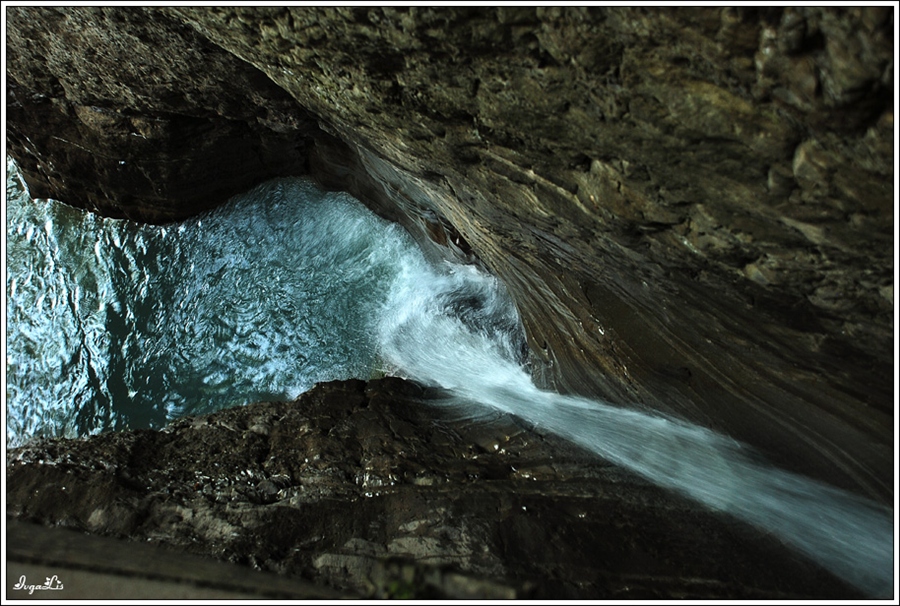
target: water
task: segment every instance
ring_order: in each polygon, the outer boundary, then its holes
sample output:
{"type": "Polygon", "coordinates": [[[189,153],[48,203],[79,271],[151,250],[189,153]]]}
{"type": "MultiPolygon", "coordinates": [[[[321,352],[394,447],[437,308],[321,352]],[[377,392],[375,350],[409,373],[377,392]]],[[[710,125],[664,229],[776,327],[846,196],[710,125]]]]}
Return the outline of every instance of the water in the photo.
{"type": "Polygon", "coordinates": [[[398,260],[421,254],[403,230],[378,218],[347,195],[321,193],[311,183],[298,180],[273,182],[235,199],[221,209],[175,226],[159,227],[101,218],[51,201],[31,201],[11,165],[8,175],[8,271],[7,444],[14,445],[31,436],[77,436],[110,429],[161,427],[178,416],[203,413],[256,401],[292,399],[322,380],[366,378],[381,367],[374,338],[376,320],[399,268],[398,260]]]}
{"type": "Polygon", "coordinates": [[[461,319],[441,312],[447,279],[437,279],[438,291],[413,297],[397,292],[380,326],[383,355],[410,379],[447,388],[452,394],[445,404],[455,407],[485,407],[515,415],[546,431],[563,437],[666,488],[672,489],[718,511],[727,513],[777,537],[849,583],[874,596],[890,596],[893,588],[893,519],[892,511],[862,498],[815,481],[769,466],[747,446],[698,426],[577,397],[565,396],[537,389],[522,368],[509,355],[508,345],[484,332],[472,332],[461,319]],[[461,348],[433,347],[432,342],[459,343],[461,348]]]}
{"type": "Polygon", "coordinates": [[[31,203],[11,171],[8,234],[8,433],[12,443],[34,435],[79,435],[111,428],[160,425],[175,417],[252,401],[291,398],[322,380],[367,376],[380,369],[448,390],[446,404],[469,414],[493,409],[517,415],[544,431],[555,433],[654,482],[771,533],[869,595],[890,596],[893,584],[892,511],[835,488],[771,467],[745,447],[728,438],[677,420],[536,389],[522,365],[522,331],[515,309],[499,282],[470,266],[429,264],[404,231],[375,217],[345,194],[324,194],[302,180],[284,180],[262,186],[213,213],[176,227],[160,228],[99,219],[53,203],[31,203]]]}

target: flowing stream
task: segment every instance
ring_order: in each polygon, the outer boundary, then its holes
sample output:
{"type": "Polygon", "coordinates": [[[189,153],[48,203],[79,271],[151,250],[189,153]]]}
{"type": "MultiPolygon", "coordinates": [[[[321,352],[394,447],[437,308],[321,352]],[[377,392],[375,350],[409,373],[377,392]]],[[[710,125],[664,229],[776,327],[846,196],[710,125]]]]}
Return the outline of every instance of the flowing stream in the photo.
{"type": "Polygon", "coordinates": [[[747,447],[709,430],[673,419],[536,389],[522,363],[523,335],[517,312],[499,281],[469,265],[431,265],[403,229],[379,219],[346,194],[324,193],[303,179],[278,180],[263,185],[210,213],[174,226],[156,227],[104,219],[49,201],[32,201],[12,161],[7,162],[7,445],[14,446],[34,436],[78,436],[114,429],[162,426],[175,418],[257,401],[292,399],[318,382],[388,372],[449,390],[448,404],[464,410],[491,409],[509,413],[571,441],[654,482],[772,534],[871,596],[889,596],[893,586],[893,516],[890,510],[840,490],[767,465],[747,447]]]}

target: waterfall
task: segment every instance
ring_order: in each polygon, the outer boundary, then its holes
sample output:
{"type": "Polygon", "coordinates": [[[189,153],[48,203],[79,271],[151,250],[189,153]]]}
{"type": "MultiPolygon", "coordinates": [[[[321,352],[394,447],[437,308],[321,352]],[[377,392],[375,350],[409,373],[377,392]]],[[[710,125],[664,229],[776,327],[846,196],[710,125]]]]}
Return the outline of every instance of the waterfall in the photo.
{"type": "Polygon", "coordinates": [[[663,486],[768,532],[870,595],[889,595],[893,585],[893,527],[891,511],[849,493],[767,465],[750,448],[711,431],[675,419],[536,389],[523,365],[523,334],[516,310],[499,281],[472,266],[429,263],[403,229],[379,219],[346,194],[324,193],[305,180],[287,179],[267,183],[212,212],[175,226],[157,227],[103,219],[48,201],[31,201],[13,164],[8,162],[7,435],[10,446],[38,435],[81,435],[128,427],[159,427],[177,417],[263,400],[292,399],[319,381],[372,375],[380,369],[446,390],[452,395],[444,403],[466,411],[495,410],[513,414],[663,486]]]}
{"type": "Polygon", "coordinates": [[[869,595],[890,596],[893,586],[893,518],[891,510],[847,492],[768,465],[752,449],[713,431],[674,419],[610,405],[606,403],[538,390],[519,362],[509,328],[512,312],[499,284],[471,268],[448,267],[443,273],[423,265],[404,270],[381,319],[379,334],[382,354],[404,377],[447,389],[452,395],[445,404],[469,409],[488,408],[518,416],[544,431],[558,435],[657,484],[691,498],[709,508],[729,514],[775,536],[869,595]],[[476,311],[458,315],[454,302],[478,299],[476,311]]]}

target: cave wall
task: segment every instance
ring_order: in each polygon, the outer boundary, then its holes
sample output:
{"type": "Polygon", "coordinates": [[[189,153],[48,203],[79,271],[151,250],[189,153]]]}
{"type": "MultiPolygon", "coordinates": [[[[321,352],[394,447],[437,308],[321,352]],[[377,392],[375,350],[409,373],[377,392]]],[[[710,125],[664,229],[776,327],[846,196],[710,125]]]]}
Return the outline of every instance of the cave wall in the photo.
{"type": "Polygon", "coordinates": [[[159,13],[152,14],[158,22],[151,26],[144,8],[68,8],[22,7],[10,10],[7,73],[8,145],[35,197],[50,197],[112,217],[159,223],[181,219],[209,208],[267,178],[306,173],[312,132],[319,131],[315,120],[299,109],[293,99],[258,70],[218,48],[183,25],[159,13]]]}
{"type": "Polygon", "coordinates": [[[893,460],[893,10],[889,8],[329,8],[15,8],[8,9],[8,146],[36,196],[53,197],[109,215],[161,222],[189,216],[274,175],[311,174],[328,187],[347,189],[381,214],[402,222],[434,254],[477,259],[506,282],[525,322],[535,380],[545,387],[673,413],[751,443],[778,464],[881,499],[891,496],[893,460]]]}

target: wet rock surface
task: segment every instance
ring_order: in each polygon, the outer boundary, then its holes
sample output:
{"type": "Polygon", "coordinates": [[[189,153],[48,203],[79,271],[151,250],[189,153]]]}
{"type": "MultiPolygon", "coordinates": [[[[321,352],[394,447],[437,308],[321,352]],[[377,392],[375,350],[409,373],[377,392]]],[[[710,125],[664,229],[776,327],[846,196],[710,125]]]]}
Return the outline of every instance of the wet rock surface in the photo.
{"type": "Polygon", "coordinates": [[[114,215],[161,222],[193,214],[266,177],[310,172],[326,185],[348,190],[382,214],[403,222],[435,255],[480,260],[507,283],[526,324],[535,379],[543,386],[674,413],[752,443],[782,465],[885,501],[890,498],[892,462],[893,216],[892,11],[888,8],[589,9],[579,8],[56,8],[18,7],[9,12],[9,151],[21,165],[32,192],[114,215]]]}
{"type": "MultiPolygon", "coordinates": [[[[310,173],[328,187],[347,190],[381,214],[403,223],[433,256],[483,263],[506,283],[521,313],[528,338],[532,375],[541,386],[674,414],[752,444],[777,465],[888,503],[893,502],[893,309],[893,11],[890,7],[828,8],[367,8],[12,8],[8,12],[8,151],[20,163],[32,192],[111,215],[163,222],[194,214],[269,176],[310,173]]],[[[220,458],[243,457],[245,446],[262,458],[243,482],[199,469],[192,458],[173,459],[170,472],[200,504],[229,489],[260,511],[317,511],[301,523],[282,522],[289,536],[340,509],[345,530],[317,552],[336,559],[295,556],[304,576],[333,568],[356,580],[374,556],[434,553],[493,577],[524,581],[533,573],[608,595],[653,582],[662,594],[723,595],[798,586],[797,594],[822,595],[827,584],[790,585],[808,576],[786,573],[784,586],[754,559],[735,565],[733,549],[705,543],[706,514],[661,514],[648,504],[634,512],[625,494],[667,496],[638,484],[604,502],[624,523],[594,529],[622,540],[648,532],[659,539],[652,582],[639,576],[577,577],[625,561],[637,571],[644,559],[579,545],[580,532],[553,553],[572,566],[536,562],[533,555],[552,545],[522,511],[563,511],[563,486],[603,485],[616,472],[574,455],[562,481],[543,485],[546,510],[517,494],[530,484],[504,476],[512,508],[490,540],[532,554],[526,569],[452,551],[436,533],[428,543],[351,542],[357,510],[395,511],[399,494],[439,494],[441,488],[398,482],[380,496],[345,477],[334,499],[308,508],[283,509],[283,500],[329,490],[328,473],[301,486],[293,468],[261,473],[273,435],[253,421],[221,442],[220,458]],[[688,559],[676,557],[678,538],[661,539],[674,525],[696,548],[688,559]],[[713,562],[729,580],[691,585],[687,579],[711,579],[713,562]],[[583,569],[579,557],[596,557],[583,569]]],[[[207,530],[223,548],[241,539],[265,560],[289,561],[288,548],[261,525],[239,533],[240,507],[207,530]]],[[[163,482],[154,501],[141,493],[146,476],[124,493],[115,473],[95,470],[81,490],[115,494],[171,512],[171,529],[190,528],[191,514],[168,508],[163,482]]],[[[452,476],[460,511],[508,511],[482,492],[449,457],[433,463],[452,476]]],[[[175,433],[107,435],[92,442],[127,453],[174,439],[175,433]]],[[[115,508],[95,514],[97,531],[135,533],[147,515],[117,514],[115,508]]],[[[59,499],[21,514],[52,520],[59,499]]],[[[332,454],[348,467],[364,446],[332,454]]],[[[387,463],[370,462],[383,482],[387,463]]],[[[44,501],[21,498],[21,507],[37,507],[44,501]]]]}
{"type": "Polygon", "coordinates": [[[309,580],[366,596],[388,597],[573,598],[730,598],[853,597],[853,591],[779,543],[737,522],[711,513],[506,416],[463,419],[440,407],[441,394],[398,379],[324,383],[294,402],[256,404],[175,422],[163,430],[111,433],[80,440],[50,440],[11,450],[7,474],[7,515],[22,520],[154,544],[309,580]]]}

